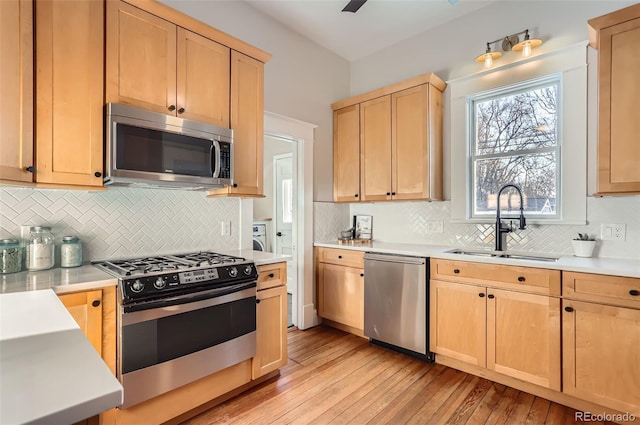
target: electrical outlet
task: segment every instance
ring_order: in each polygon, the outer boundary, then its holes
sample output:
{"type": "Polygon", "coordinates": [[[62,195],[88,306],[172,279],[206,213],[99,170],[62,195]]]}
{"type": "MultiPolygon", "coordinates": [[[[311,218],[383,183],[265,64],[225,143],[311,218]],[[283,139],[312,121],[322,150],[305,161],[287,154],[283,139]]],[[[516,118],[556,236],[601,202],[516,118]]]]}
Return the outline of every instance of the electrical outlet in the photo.
{"type": "Polygon", "coordinates": [[[231,231],[231,222],[229,221],[225,221],[221,222],[221,235],[224,236],[229,236],[231,231]]]}
{"type": "Polygon", "coordinates": [[[601,240],[610,240],[625,241],[626,237],[626,224],[601,224],[601,240]]]}
{"type": "Polygon", "coordinates": [[[431,222],[426,222],[426,233],[443,233],[443,222],[441,221],[429,221],[431,222]]]}

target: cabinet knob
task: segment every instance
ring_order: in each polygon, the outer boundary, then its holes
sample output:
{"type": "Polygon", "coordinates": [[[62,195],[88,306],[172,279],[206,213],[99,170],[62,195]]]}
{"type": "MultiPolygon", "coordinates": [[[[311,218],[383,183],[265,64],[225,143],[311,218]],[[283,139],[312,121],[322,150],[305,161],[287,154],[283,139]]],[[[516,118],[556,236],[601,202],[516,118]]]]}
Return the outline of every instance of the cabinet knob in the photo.
{"type": "Polygon", "coordinates": [[[640,291],[636,290],[630,290],[629,293],[631,296],[638,296],[640,293],[640,291]]]}
{"type": "Polygon", "coordinates": [[[256,304],[258,304],[262,301],[260,299],[256,299],[256,304]]]}
{"type": "Polygon", "coordinates": [[[356,197],[356,198],[360,196],[357,194],[355,194],[354,197],[356,197]]]}
{"type": "Polygon", "coordinates": [[[492,294],[488,294],[490,295],[487,295],[487,298],[492,299],[496,297],[492,294]]]}
{"type": "Polygon", "coordinates": [[[342,259],[342,255],[338,255],[338,259],[342,259]]]}
{"type": "Polygon", "coordinates": [[[387,192],[386,195],[389,196],[392,194],[389,192],[387,192]]]}
{"type": "Polygon", "coordinates": [[[25,167],[25,171],[30,173],[34,173],[35,171],[35,167],[33,166],[27,166],[29,167],[25,167]]]}
{"type": "Polygon", "coordinates": [[[233,183],[233,187],[236,188],[238,187],[237,183],[233,183]]]}
{"type": "Polygon", "coordinates": [[[572,307],[568,306],[563,309],[567,312],[572,312],[575,310],[572,307]]]}
{"type": "Polygon", "coordinates": [[[520,282],[525,282],[526,278],[525,280],[525,277],[521,276],[516,279],[520,282]]]}
{"type": "Polygon", "coordinates": [[[364,273],[361,273],[360,276],[363,277],[364,277],[364,273]]]}
{"type": "Polygon", "coordinates": [[[485,297],[485,294],[483,293],[479,293],[478,296],[482,298],[483,297],[485,297]]]}
{"type": "Polygon", "coordinates": [[[176,106],[174,105],[170,105],[168,108],[169,111],[174,111],[176,108],[176,106]]]}
{"type": "Polygon", "coordinates": [[[275,275],[273,274],[275,273],[271,273],[267,276],[270,278],[274,278],[275,275]]]}
{"type": "Polygon", "coordinates": [[[178,109],[178,113],[181,114],[185,112],[185,108],[182,107],[178,109]]]}
{"type": "Polygon", "coordinates": [[[101,304],[100,300],[95,300],[92,302],[92,306],[95,307],[101,306],[99,305],[101,304]]]}
{"type": "Polygon", "coordinates": [[[101,172],[96,172],[95,171],[94,176],[99,178],[100,176],[101,178],[102,174],[101,172]]]}
{"type": "Polygon", "coordinates": [[[454,274],[459,274],[460,272],[460,270],[459,269],[455,269],[453,270],[454,274]]]}
{"type": "Polygon", "coordinates": [[[393,197],[394,196],[396,195],[396,192],[393,192],[391,193],[393,197]]]}

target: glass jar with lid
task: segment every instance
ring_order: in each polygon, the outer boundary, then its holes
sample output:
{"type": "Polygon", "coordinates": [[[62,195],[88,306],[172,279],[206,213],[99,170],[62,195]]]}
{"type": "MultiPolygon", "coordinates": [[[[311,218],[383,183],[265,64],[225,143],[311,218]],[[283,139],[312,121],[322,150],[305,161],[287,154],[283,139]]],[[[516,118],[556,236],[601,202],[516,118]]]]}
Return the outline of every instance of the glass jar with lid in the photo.
{"type": "Polygon", "coordinates": [[[18,240],[16,239],[2,239],[0,242],[0,274],[14,273],[22,271],[22,249],[18,240]]]}
{"type": "Polygon", "coordinates": [[[28,238],[26,242],[26,269],[32,271],[43,270],[52,268],[54,264],[54,238],[51,232],[51,228],[46,226],[32,226],[30,230],[28,238]]]}
{"type": "Polygon", "coordinates": [[[82,249],[80,241],[78,237],[72,236],[64,236],[62,242],[63,242],[60,248],[60,267],[79,267],[82,263],[82,249]]]}

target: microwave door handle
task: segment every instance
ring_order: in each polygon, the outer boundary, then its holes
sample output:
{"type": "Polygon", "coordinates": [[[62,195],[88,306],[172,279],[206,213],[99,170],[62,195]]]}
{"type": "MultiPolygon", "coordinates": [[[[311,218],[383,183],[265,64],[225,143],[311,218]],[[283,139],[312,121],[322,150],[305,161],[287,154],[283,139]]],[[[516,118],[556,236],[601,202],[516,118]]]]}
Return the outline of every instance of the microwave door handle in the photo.
{"type": "Polygon", "coordinates": [[[220,146],[218,140],[213,140],[211,151],[211,162],[213,171],[212,178],[219,178],[220,172],[220,146]]]}

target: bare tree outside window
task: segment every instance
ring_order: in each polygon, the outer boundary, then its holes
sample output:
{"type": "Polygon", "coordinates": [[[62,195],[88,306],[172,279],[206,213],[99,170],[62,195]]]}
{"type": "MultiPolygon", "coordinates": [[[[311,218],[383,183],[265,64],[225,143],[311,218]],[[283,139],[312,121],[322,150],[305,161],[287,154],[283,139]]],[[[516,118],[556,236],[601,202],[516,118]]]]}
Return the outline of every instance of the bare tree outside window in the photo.
{"type": "MultiPolygon", "coordinates": [[[[499,95],[474,99],[472,103],[474,118],[474,135],[471,155],[473,198],[473,216],[477,217],[495,214],[497,205],[497,193],[504,184],[513,183],[519,185],[523,191],[525,211],[532,215],[538,215],[542,217],[557,218],[559,202],[558,195],[559,148],[558,129],[559,118],[558,114],[559,82],[555,79],[526,87],[519,86],[510,91],[502,89],[499,95]]],[[[517,210],[520,208],[518,197],[507,191],[503,195],[500,204],[503,211],[517,210]]]]}

